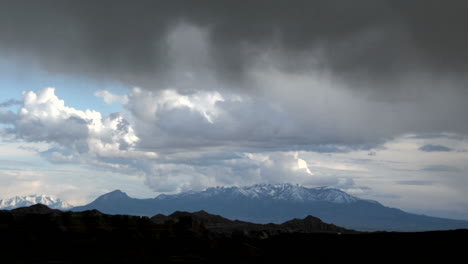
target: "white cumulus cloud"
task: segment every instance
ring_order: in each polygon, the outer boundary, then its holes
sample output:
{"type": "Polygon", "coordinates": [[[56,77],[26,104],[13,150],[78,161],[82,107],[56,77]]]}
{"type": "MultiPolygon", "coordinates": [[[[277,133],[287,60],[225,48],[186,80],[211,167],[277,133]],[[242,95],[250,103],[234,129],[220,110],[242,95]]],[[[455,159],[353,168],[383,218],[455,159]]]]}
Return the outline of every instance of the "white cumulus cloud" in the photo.
{"type": "Polygon", "coordinates": [[[142,152],[134,149],[139,140],[129,122],[118,113],[104,116],[99,112],[92,110],[80,110],[66,106],[64,101],[55,96],[55,88],[47,88],[37,93],[32,91],[23,93],[23,102],[15,116],[5,123],[14,127],[7,130],[10,135],[29,142],[45,142],[50,143],[52,147],[42,153],[44,157],[56,162],[88,162],[84,160],[119,158],[153,158],[157,154],[153,152],[142,152]]]}

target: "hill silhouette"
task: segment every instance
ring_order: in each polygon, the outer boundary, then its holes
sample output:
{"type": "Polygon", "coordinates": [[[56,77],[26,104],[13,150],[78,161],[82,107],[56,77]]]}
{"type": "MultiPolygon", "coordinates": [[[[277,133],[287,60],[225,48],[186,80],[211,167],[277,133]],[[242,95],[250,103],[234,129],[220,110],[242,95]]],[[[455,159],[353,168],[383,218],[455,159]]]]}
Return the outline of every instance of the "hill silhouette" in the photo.
{"type": "Polygon", "coordinates": [[[247,236],[260,236],[267,237],[283,233],[328,233],[332,234],[345,233],[359,233],[356,231],[347,229],[323,222],[318,218],[312,216],[308,216],[303,219],[294,219],[281,224],[276,224],[272,223],[266,224],[259,224],[236,220],[231,220],[218,215],[211,214],[204,211],[200,211],[192,213],[177,211],[168,216],[159,214],[150,218],[153,222],[158,224],[170,222],[177,222],[182,218],[190,218],[197,223],[202,225],[207,229],[213,232],[228,235],[241,233],[247,236]]]}
{"type": "Polygon", "coordinates": [[[108,215],[96,210],[80,212],[63,212],[51,209],[42,204],[8,211],[0,211],[0,235],[2,239],[2,259],[7,263],[254,263],[283,261],[294,262],[307,260],[314,261],[341,261],[357,259],[361,261],[375,261],[374,256],[384,256],[387,261],[400,261],[403,257],[407,259],[428,260],[442,257],[447,261],[463,256],[463,241],[468,235],[468,230],[461,230],[415,233],[378,232],[368,233],[355,232],[324,223],[316,217],[309,216],[304,219],[294,219],[281,224],[270,224],[262,225],[228,219],[202,211],[194,213],[176,212],[168,216],[158,215],[151,218],[125,215],[108,215]]]}

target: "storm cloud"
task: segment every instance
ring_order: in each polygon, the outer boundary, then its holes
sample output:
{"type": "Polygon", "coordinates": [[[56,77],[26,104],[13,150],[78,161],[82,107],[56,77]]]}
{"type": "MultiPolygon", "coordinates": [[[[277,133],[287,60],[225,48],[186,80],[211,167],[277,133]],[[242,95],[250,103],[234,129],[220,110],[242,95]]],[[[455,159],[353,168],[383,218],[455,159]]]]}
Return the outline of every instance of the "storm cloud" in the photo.
{"type": "MultiPolygon", "coordinates": [[[[417,72],[422,69],[451,75],[465,72],[468,66],[468,38],[465,33],[465,26],[468,22],[466,15],[468,8],[466,1],[411,1],[363,0],[350,2],[337,0],[301,1],[253,1],[245,2],[212,0],[190,1],[139,1],[130,3],[126,1],[46,1],[0,1],[1,50],[21,56],[32,56],[51,71],[102,75],[139,85],[155,79],[154,75],[164,73],[172,60],[166,38],[178,24],[185,23],[205,30],[210,42],[207,52],[213,63],[210,68],[225,79],[240,80],[248,72],[251,65],[268,51],[275,51],[283,58],[281,69],[291,72],[303,71],[308,66],[331,69],[337,75],[356,80],[369,80],[374,79],[398,82],[408,71],[417,72]]],[[[196,37],[192,36],[191,46],[196,46],[196,37]]]]}
{"type": "MultiPolygon", "coordinates": [[[[321,140],[304,140],[299,144],[361,144],[386,140],[405,133],[468,133],[468,124],[465,119],[468,80],[465,73],[468,68],[468,37],[464,29],[468,22],[466,1],[391,1],[381,0],[341,1],[212,1],[77,1],[0,1],[0,53],[5,59],[25,64],[36,63],[48,73],[75,76],[81,76],[122,82],[130,88],[137,86],[149,91],[174,90],[184,95],[203,90],[239,94],[245,97],[259,98],[269,103],[255,106],[258,111],[271,111],[261,107],[271,104],[287,110],[297,128],[316,135],[321,140]]],[[[101,90],[100,94],[108,103],[117,100],[124,104],[127,98],[113,97],[101,90]]],[[[199,118],[177,110],[171,113],[173,117],[199,118]]],[[[300,141],[298,136],[293,136],[292,145],[300,141]]],[[[274,122],[287,122],[286,118],[274,122]]]]}

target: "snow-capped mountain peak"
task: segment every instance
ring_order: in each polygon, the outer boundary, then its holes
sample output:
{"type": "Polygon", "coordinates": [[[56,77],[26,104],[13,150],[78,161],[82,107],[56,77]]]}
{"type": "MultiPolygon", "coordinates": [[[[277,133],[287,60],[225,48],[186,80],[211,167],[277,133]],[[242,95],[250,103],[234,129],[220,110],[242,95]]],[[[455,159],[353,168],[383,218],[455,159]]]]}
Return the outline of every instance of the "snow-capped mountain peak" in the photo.
{"type": "Polygon", "coordinates": [[[196,194],[191,194],[207,198],[219,195],[223,195],[225,197],[240,197],[254,199],[265,199],[280,200],[300,202],[307,202],[316,201],[338,203],[352,203],[361,200],[338,189],[325,187],[313,188],[308,188],[300,185],[288,184],[256,184],[256,185],[241,187],[212,187],[196,194]]]}
{"type": "Polygon", "coordinates": [[[30,206],[36,204],[43,204],[53,209],[59,209],[63,210],[68,209],[72,207],[71,205],[57,198],[50,196],[33,194],[35,195],[23,196],[16,196],[11,198],[0,200],[0,209],[12,209],[20,207],[30,206]]]}

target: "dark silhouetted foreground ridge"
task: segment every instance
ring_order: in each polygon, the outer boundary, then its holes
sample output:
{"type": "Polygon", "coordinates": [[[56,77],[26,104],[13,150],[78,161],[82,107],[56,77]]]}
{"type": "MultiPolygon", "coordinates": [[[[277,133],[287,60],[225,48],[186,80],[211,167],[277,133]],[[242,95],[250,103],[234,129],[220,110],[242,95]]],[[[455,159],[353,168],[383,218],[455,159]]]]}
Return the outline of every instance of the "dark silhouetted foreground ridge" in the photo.
{"type": "Polygon", "coordinates": [[[6,263],[258,263],[295,262],[307,260],[333,262],[357,259],[361,262],[375,262],[375,256],[385,256],[386,261],[417,260],[433,260],[440,257],[449,262],[464,256],[464,241],[468,235],[468,230],[445,231],[416,233],[360,233],[325,223],[313,216],[287,221],[281,224],[257,224],[233,220],[201,211],[193,213],[177,212],[167,216],[160,214],[151,218],[125,215],[108,215],[95,210],[79,212],[61,212],[39,204],[34,206],[7,211],[0,211],[0,235],[2,239],[2,260],[6,263]],[[418,252],[417,248],[425,249],[418,252]]]}

